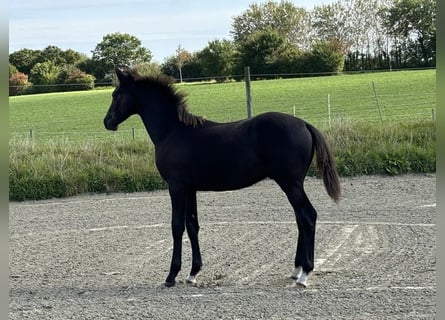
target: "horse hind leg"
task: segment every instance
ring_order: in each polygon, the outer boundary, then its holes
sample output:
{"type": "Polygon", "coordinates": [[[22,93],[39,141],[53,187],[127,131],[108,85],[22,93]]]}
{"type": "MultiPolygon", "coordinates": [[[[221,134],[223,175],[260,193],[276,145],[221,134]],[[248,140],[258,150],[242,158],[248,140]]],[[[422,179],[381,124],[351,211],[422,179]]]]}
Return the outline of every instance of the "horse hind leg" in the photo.
{"type": "Polygon", "coordinates": [[[191,271],[189,275],[186,279],[186,283],[195,284],[197,275],[201,269],[202,263],[198,235],[200,226],[199,228],[197,209],[196,192],[190,192],[190,193],[187,199],[186,216],[186,227],[189,239],[191,244],[192,254],[192,266],[191,271]]]}
{"type": "Polygon", "coordinates": [[[291,277],[296,280],[296,284],[300,286],[306,287],[310,272],[314,269],[314,256],[315,234],[315,229],[317,214],[304,191],[302,184],[297,184],[295,183],[291,185],[279,183],[286,195],[295,212],[298,230],[298,235],[297,248],[295,257],[294,270],[291,277]]]}

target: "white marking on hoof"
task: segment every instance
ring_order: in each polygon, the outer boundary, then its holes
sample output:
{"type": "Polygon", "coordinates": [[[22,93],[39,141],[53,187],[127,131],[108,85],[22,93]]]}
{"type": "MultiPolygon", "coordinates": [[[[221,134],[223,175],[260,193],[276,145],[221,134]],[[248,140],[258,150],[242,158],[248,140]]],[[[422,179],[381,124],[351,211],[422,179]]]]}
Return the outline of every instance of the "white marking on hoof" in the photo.
{"type": "Polygon", "coordinates": [[[294,268],[293,272],[292,273],[291,278],[297,280],[301,275],[303,271],[301,266],[294,268]]]}
{"type": "Polygon", "coordinates": [[[189,275],[186,279],[186,283],[191,284],[196,284],[196,276],[189,275]]]}
{"type": "Polygon", "coordinates": [[[296,284],[303,287],[307,287],[307,282],[309,275],[305,272],[303,271],[296,281],[296,284]]]}

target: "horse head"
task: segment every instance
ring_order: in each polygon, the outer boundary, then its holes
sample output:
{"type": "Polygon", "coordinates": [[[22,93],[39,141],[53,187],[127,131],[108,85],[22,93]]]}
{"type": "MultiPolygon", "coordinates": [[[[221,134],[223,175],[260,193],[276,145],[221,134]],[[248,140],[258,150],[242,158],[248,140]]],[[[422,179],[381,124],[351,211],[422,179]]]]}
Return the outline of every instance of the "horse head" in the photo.
{"type": "Polygon", "coordinates": [[[116,67],[115,71],[119,81],[118,85],[115,89],[112,94],[112,101],[108,111],[104,119],[104,125],[107,130],[117,131],[119,124],[126,120],[127,118],[136,113],[137,107],[134,91],[135,84],[135,80],[131,74],[127,74],[116,67]]]}

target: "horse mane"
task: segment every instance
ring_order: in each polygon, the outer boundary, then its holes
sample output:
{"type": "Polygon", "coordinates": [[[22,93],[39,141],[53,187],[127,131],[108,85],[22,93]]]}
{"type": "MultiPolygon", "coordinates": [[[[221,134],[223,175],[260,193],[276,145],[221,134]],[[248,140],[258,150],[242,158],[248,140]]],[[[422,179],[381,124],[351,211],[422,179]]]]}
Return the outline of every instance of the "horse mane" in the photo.
{"type": "Polygon", "coordinates": [[[201,125],[205,122],[205,118],[202,116],[198,116],[191,113],[188,109],[186,102],[186,94],[179,91],[174,85],[175,81],[174,78],[165,75],[155,76],[144,76],[139,73],[136,69],[133,68],[125,70],[125,73],[131,75],[136,82],[145,83],[149,84],[151,86],[156,86],[159,92],[161,92],[172,99],[176,108],[177,113],[179,121],[183,123],[187,126],[198,127],[196,126],[201,125]]]}

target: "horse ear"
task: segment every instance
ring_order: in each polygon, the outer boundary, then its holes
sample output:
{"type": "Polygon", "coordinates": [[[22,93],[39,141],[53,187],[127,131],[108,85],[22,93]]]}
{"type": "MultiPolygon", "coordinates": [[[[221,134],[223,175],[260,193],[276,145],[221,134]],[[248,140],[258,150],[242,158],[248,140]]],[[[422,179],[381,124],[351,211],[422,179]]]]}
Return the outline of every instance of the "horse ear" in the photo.
{"type": "Polygon", "coordinates": [[[115,68],[115,72],[118,78],[120,84],[123,85],[127,84],[133,81],[133,78],[131,74],[128,74],[121,70],[116,66],[115,68]]]}
{"type": "Polygon", "coordinates": [[[126,81],[126,80],[128,77],[128,75],[121,70],[116,66],[115,68],[115,72],[118,78],[121,83],[126,81]]]}

